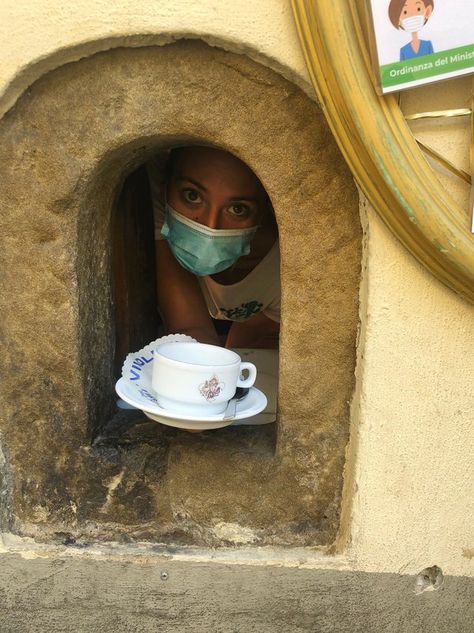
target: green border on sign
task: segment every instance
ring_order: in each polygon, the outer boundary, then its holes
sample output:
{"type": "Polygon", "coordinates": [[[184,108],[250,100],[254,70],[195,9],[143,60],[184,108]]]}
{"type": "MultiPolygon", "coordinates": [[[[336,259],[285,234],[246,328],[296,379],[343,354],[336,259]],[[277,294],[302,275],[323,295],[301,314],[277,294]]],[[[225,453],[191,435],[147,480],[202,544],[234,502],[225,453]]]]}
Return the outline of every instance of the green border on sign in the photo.
{"type": "Polygon", "coordinates": [[[382,88],[386,88],[434,77],[441,76],[447,73],[459,72],[471,69],[474,73],[474,44],[463,46],[402,61],[380,66],[380,75],[382,88]]]}

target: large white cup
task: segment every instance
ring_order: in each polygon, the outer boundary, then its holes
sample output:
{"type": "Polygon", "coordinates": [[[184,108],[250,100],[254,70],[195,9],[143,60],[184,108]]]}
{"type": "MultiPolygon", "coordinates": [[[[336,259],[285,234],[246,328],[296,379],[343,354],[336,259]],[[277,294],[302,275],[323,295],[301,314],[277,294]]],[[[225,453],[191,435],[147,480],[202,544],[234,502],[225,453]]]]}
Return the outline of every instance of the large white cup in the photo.
{"type": "Polygon", "coordinates": [[[219,414],[225,410],[228,400],[234,396],[237,387],[251,387],[255,382],[257,370],[254,364],[242,361],[239,355],[230,350],[217,346],[192,342],[173,342],[160,345],[154,351],[152,386],[156,394],[159,405],[169,410],[198,416],[219,414]],[[241,375],[244,370],[248,370],[248,377],[244,380],[241,375]]]}

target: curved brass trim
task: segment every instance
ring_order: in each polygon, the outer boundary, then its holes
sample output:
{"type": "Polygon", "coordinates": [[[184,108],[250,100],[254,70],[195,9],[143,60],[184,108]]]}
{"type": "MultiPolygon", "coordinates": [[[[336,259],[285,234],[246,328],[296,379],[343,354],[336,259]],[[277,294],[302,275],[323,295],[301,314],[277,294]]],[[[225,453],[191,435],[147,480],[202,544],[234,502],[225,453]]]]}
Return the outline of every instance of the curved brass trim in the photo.
{"type": "Polygon", "coordinates": [[[291,0],[301,42],[313,84],[326,117],[343,154],[362,190],[387,225],[411,253],[442,282],[470,301],[474,303],[474,237],[469,230],[468,214],[448,195],[421,152],[393,95],[377,96],[372,80],[370,63],[355,0],[291,0]]]}

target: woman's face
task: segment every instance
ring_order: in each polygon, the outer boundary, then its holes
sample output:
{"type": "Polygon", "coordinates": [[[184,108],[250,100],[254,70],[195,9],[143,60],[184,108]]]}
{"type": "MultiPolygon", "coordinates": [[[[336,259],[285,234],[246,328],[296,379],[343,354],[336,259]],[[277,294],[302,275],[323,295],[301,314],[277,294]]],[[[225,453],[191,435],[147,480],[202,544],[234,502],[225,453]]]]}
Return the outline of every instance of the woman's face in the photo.
{"type": "Polygon", "coordinates": [[[254,227],[262,223],[265,215],[269,213],[269,204],[262,186],[256,176],[242,161],[222,150],[204,147],[190,147],[177,150],[167,188],[167,201],[171,207],[181,214],[212,229],[233,229],[254,227]]]}
{"type": "Polygon", "coordinates": [[[422,15],[427,20],[432,12],[432,6],[425,6],[424,0],[406,0],[406,1],[402,8],[400,15],[399,22],[401,26],[402,20],[416,16],[422,15]]]}

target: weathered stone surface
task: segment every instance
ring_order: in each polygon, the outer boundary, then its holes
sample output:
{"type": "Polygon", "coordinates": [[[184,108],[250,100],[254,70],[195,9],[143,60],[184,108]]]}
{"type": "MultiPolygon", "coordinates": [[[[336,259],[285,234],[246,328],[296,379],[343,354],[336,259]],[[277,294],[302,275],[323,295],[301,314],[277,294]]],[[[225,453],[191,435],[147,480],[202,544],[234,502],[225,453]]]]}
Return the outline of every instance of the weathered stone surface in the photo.
{"type": "MultiPolygon", "coordinates": [[[[235,633],[274,633],[281,630],[290,633],[444,633],[471,633],[474,614],[474,578],[447,576],[441,589],[418,595],[414,593],[415,580],[413,576],[383,573],[368,573],[344,570],[311,569],[281,565],[230,564],[222,562],[173,560],[173,555],[149,555],[131,558],[122,550],[122,557],[115,551],[115,560],[100,559],[84,552],[84,556],[45,556],[31,560],[12,554],[0,554],[0,630],[4,633],[71,633],[113,633],[117,631],[146,632],[235,633]]],[[[234,552],[234,560],[238,560],[238,552],[234,552]]]]}
{"type": "Polygon", "coordinates": [[[354,371],[360,261],[360,230],[355,186],[318,107],[295,86],[247,58],[191,41],[166,46],[115,50],[60,68],[37,81],[0,124],[1,205],[0,306],[2,350],[0,436],[8,463],[2,470],[2,485],[8,487],[8,523],[17,532],[48,538],[55,533],[87,534],[102,538],[117,536],[195,542],[226,543],[215,531],[216,524],[231,523],[250,529],[257,542],[329,544],[334,538],[338,523],[340,493],[354,371]],[[114,327],[110,278],[110,217],[124,177],[155,152],[178,141],[213,143],[239,155],[260,177],[272,199],[280,229],[283,305],[280,362],[279,418],[277,430],[223,431],[193,438],[140,421],[135,430],[112,419],[114,327]],[[111,439],[111,429],[121,429],[120,438],[111,439]],[[99,431],[103,437],[90,446],[99,431]]]}

